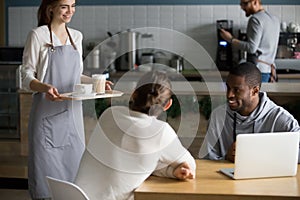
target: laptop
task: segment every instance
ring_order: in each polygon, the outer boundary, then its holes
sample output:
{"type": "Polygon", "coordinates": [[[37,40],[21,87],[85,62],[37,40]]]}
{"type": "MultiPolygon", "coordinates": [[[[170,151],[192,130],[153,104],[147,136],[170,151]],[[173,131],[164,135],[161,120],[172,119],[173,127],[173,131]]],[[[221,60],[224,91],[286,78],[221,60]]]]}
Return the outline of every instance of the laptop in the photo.
{"type": "Polygon", "coordinates": [[[234,168],[226,168],[220,169],[220,172],[234,179],[241,179],[264,178],[275,177],[294,176],[297,174],[298,162],[299,140],[299,132],[278,132],[274,133],[261,133],[241,134],[237,135],[236,142],[236,147],[235,164],[234,168]]]}

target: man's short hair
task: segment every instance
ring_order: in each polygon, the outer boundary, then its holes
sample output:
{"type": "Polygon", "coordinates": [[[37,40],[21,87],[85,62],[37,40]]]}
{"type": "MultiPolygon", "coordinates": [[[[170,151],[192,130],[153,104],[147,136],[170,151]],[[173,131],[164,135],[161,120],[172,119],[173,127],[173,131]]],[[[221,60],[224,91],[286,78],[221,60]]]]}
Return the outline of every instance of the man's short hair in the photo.
{"type": "Polygon", "coordinates": [[[250,62],[243,62],[238,65],[231,68],[229,72],[229,74],[237,76],[240,76],[245,77],[245,80],[247,84],[251,87],[257,86],[261,87],[262,77],[261,79],[261,74],[260,70],[256,67],[256,65],[250,62]]]}

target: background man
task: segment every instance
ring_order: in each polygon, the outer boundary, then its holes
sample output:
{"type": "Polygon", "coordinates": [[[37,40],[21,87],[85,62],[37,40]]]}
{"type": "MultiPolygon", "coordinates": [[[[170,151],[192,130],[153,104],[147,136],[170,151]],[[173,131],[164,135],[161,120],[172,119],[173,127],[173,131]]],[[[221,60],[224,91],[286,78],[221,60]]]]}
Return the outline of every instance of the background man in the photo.
{"type": "Polygon", "coordinates": [[[248,52],[247,60],[256,64],[262,74],[262,82],[274,82],[276,78],[274,72],[275,74],[275,66],[273,66],[273,76],[271,76],[271,66],[274,62],[276,56],[277,48],[279,40],[280,28],[280,22],[278,18],[265,11],[262,5],[261,0],[241,0],[240,3],[241,9],[244,10],[246,17],[252,16],[249,19],[247,27],[247,41],[241,41],[233,37],[232,34],[225,30],[221,30],[221,35],[226,41],[231,42],[233,46],[237,47],[238,49],[243,50],[248,52]]]}

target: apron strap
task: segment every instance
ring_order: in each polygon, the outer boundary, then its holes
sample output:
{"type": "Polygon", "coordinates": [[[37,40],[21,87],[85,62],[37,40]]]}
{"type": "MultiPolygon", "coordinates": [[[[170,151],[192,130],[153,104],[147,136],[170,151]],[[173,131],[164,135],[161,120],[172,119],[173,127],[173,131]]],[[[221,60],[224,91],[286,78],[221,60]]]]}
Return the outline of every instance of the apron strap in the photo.
{"type": "Polygon", "coordinates": [[[65,27],[68,35],[70,39],[70,41],[75,50],[77,50],[77,48],[74,42],[73,41],[73,40],[70,33],[69,32],[68,28],[66,27],[68,26],[65,27]]]}
{"type": "MultiPolygon", "coordinates": [[[[51,26],[52,25],[48,24],[48,28],[50,32],[50,43],[51,51],[54,51],[55,49],[53,43],[53,38],[52,33],[51,26]]],[[[71,34],[70,34],[68,29],[67,26],[65,26],[66,30],[67,33],[70,39],[70,41],[74,49],[77,50],[77,48],[71,36],[71,34]]]]}
{"type": "Polygon", "coordinates": [[[258,59],[257,58],[257,62],[260,62],[267,65],[271,66],[272,64],[273,63],[269,63],[265,61],[258,59]]]}
{"type": "Polygon", "coordinates": [[[49,24],[48,23],[48,27],[50,34],[50,43],[51,51],[54,51],[55,49],[53,43],[52,33],[51,29],[51,25],[49,24]]]}

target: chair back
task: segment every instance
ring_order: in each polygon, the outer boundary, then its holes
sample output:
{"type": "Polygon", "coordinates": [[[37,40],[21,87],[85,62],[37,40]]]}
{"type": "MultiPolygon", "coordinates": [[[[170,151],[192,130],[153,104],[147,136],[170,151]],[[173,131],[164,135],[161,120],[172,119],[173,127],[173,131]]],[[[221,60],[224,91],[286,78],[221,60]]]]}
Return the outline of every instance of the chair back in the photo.
{"type": "Polygon", "coordinates": [[[52,195],[52,200],[89,200],[88,196],[85,193],[80,187],[70,182],[57,179],[47,176],[46,177],[51,195],[52,195]]]}

